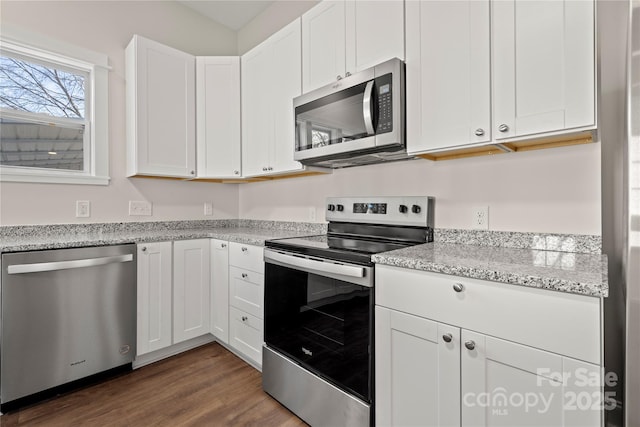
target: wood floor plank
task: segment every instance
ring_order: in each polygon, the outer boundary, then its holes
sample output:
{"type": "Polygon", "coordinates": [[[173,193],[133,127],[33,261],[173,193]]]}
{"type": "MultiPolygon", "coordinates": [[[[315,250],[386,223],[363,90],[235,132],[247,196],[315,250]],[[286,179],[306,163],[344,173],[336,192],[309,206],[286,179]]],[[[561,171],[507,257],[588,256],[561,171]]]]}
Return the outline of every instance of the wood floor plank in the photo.
{"type": "Polygon", "coordinates": [[[95,385],[4,415],[0,419],[1,427],[45,426],[49,427],[84,426],[118,427],[125,426],[277,426],[296,427],[307,425],[262,390],[260,373],[217,343],[212,343],[95,385]]]}

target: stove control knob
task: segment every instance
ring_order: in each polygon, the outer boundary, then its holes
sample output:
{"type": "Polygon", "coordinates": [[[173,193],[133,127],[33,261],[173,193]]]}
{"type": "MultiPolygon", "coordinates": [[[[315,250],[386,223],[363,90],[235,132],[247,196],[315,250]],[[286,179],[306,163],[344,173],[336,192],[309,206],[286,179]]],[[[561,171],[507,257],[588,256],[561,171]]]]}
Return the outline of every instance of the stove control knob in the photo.
{"type": "Polygon", "coordinates": [[[336,208],[335,205],[331,204],[329,204],[327,208],[328,210],[333,212],[333,210],[334,212],[336,208]]]}
{"type": "Polygon", "coordinates": [[[412,208],[412,212],[417,214],[421,212],[421,207],[418,205],[413,205],[412,208]]]}
{"type": "Polygon", "coordinates": [[[344,206],[342,204],[338,204],[336,205],[337,211],[341,212],[344,211],[344,206]]]}
{"type": "Polygon", "coordinates": [[[400,205],[399,208],[399,212],[402,213],[407,213],[408,211],[408,207],[405,205],[400,205]]]}

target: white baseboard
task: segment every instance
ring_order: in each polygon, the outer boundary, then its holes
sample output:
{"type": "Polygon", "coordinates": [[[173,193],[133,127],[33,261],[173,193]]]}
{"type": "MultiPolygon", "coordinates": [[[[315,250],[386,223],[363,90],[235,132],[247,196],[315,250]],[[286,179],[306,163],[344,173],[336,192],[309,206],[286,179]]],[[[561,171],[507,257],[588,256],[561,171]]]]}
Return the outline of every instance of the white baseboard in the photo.
{"type": "Polygon", "coordinates": [[[191,339],[153,352],[137,356],[132,365],[134,370],[143,366],[144,366],[181,353],[203,345],[215,341],[215,337],[211,334],[207,334],[202,336],[191,339]]]}

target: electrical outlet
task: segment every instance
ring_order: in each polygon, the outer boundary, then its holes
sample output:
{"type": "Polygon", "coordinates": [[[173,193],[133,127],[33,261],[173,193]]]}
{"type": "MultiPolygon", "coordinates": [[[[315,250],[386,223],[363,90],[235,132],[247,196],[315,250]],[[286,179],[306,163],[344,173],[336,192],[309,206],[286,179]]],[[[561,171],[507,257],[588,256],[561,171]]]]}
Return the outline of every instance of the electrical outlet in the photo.
{"type": "Polygon", "coordinates": [[[314,207],[309,207],[308,216],[308,220],[313,222],[314,221],[316,220],[316,208],[314,207]]]}
{"type": "Polygon", "coordinates": [[[82,200],[77,200],[76,203],[76,217],[90,217],[90,201],[82,200]]]}
{"type": "Polygon", "coordinates": [[[473,208],[472,225],[472,229],[482,229],[487,230],[489,227],[489,207],[485,205],[486,206],[477,206],[473,208]]]}
{"type": "Polygon", "coordinates": [[[212,216],[213,214],[213,204],[210,202],[205,202],[204,205],[204,215],[207,216],[212,216]]]}
{"type": "Polygon", "coordinates": [[[129,201],[129,216],[152,216],[152,203],[145,201],[129,201]]]}

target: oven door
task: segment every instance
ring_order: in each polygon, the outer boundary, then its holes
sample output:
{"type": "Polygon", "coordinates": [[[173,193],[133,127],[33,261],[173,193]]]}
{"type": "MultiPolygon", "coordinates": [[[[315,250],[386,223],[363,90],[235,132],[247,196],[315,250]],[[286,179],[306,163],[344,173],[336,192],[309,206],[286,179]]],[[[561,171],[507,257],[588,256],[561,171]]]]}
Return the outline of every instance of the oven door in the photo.
{"type": "Polygon", "coordinates": [[[264,330],[265,342],[268,347],[288,357],[307,369],[343,390],[358,397],[366,402],[371,402],[371,374],[372,365],[371,344],[373,321],[373,267],[357,265],[288,254],[283,252],[265,249],[265,326],[264,330]]]}

